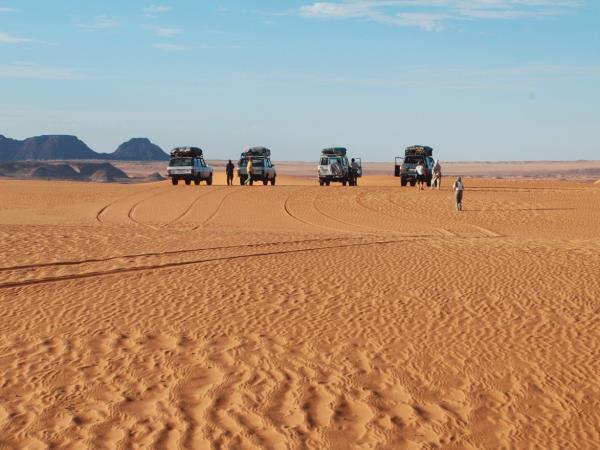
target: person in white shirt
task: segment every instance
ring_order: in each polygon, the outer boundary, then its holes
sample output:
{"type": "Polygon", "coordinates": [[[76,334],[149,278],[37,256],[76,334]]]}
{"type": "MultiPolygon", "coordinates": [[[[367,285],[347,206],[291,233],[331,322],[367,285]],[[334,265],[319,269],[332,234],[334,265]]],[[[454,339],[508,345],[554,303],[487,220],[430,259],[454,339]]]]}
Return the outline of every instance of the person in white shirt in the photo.
{"type": "Polygon", "coordinates": [[[439,160],[435,160],[434,166],[432,171],[433,173],[431,189],[435,189],[440,190],[441,186],[441,179],[442,175],[441,170],[441,166],[439,162],[439,160]]]}
{"type": "Polygon", "coordinates": [[[418,185],[420,190],[424,190],[425,176],[425,165],[424,167],[422,160],[421,162],[420,160],[415,169],[417,181],[417,185],[418,185]]]}
{"type": "Polygon", "coordinates": [[[457,177],[455,182],[454,183],[453,188],[455,192],[455,196],[456,206],[457,211],[462,211],[462,202],[464,189],[464,185],[462,181],[461,177],[457,177]]]}

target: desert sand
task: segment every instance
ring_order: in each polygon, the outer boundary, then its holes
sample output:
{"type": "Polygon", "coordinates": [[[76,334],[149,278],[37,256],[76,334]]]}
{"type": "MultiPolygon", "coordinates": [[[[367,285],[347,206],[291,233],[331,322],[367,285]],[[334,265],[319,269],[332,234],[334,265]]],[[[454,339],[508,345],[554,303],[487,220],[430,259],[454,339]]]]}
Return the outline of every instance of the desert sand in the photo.
{"type": "Polygon", "coordinates": [[[0,448],[243,449],[331,448],[336,449],[493,449],[502,448],[589,449],[600,447],[600,185],[589,182],[466,179],[465,212],[455,213],[448,178],[441,192],[399,187],[398,179],[386,175],[363,177],[360,187],[318,187],[313,179],[279,176],[277,186],[226,187],[220,174],[214,186],[171,186],[169,181],[136,185],[0,180],[0,448]]]}

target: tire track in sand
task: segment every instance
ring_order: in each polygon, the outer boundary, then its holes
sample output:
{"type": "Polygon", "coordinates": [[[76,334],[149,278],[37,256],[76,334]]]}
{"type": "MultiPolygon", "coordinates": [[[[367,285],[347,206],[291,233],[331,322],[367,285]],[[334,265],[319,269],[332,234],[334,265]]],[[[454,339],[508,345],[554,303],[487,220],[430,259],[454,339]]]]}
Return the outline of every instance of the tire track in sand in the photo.
{"type": "Polygon", "coordinates": [[[313,223],[299,217],[293,213],[290,209],[289,203],[294,194],[305,192],[313,188],[304,188],[304,189],[290,193],[286,198],[284,202],[283,208],[285,213],[290,217],[295,220],[303,224],[328,230],[333,230],[337,232],[346,232],[345,230],[341,230],[336,228],[313,223]]]}
{"type": "Polygon", "coordinates": [[[325,238],[297,240],[268,242],[225,246],[210,247],[206,247],[158,252],[153,252],[123,255],[119,255],[103,258],[95,258],[35,264],[12,266],[0,268],[0,272],[29,269],[79,265],[91,263],[106,262],[121,259],[128,259],[145,257],[174,255],[198,252],[203,251],[209,251],[235,249],[250,248],[258,248],[270,246],[298,244],[317,242],[330,242],[362,239],[360,238],[344,237],[338,238],[325,238]]]}
{"type": "MultiPolygon", "coordinates": [[[[353,231],[353,232],[365,234],[369,235],[375,233],[382,234],[386,234],[395,233],[395,232],[371,226],[362,225],[349,222],[343,220],[334,216],[323,211],[317,207],[317,201],[323,197],[324,193],[317,193],[313,200],[313,209],[323,216],[329,219],[344,225],[352,227],[361,229],[361,231],[353,231]]],[[[357,203],[356,199],[357,193],[354,196],[354,202],[357,203]]]]}
{"type": "MultiPolygon", "coordinates": [[[[102,271],[94,271],[76,274],[18,281],[1,283],[0,289],[6,289],[23,287],[65,281],[69,281],[107,276],[173,268],[214,262],[227,261],[241,259],[246,259],[254,257],[284,255],[326,250],[330,250],[377,245],[381,245],[394,244],[406,241],[408,239],[397,239],[395,240],[387,240],[329,246],[312,247],[300,249],[296,249],[235,255],[193,260],[189,261],[180,261],[161,264],[155,264],[137,267],[119,268],[102,271]]],[[[411,240],[419,240],[419,238],[414,238],[411,240]]]]}
{"type": "MultiPolygon", "coordinates": [[[[486,228],[471,224],[466,224],[466,225],[474,228],[488,237],[497,238],[504,237],[504,236],[486,228]]],[[[460,237],[451,231],[444,228],[435,228],[443,234],[448,237],[460,237]]],[[[392,192],[387,197],[389,202],[394,205],[400,208],[404,208],[404,206],[392,200],[392,192]]],[[[413,213],[418,214],[413,211],[413,213]]]]}
{"type": "MultiPolygon", "coordinates": [[[[319,215],[330,221],[354,228],[352,230],[310,222],[297,216],[290,210],[289,201],[294,194],[294,193],[289,195],[284,204],[284,209],[287,214],[293,218],[301,222],[314,227],[317,227],[329,230],[333,230],[340,234],[340,232],[367,235],[373,235],[373,231],[381,233],[381,229],[371,228],[372,231],[368,231],[364,230],[365,227],[347,222],[325,213],[316,206],[316,202],[321,192],[317,192],[317,194],[312,197],[312,202],[310,202],[310,208],[319,215]],[[363,229],[361,230],[356,230],[356,228],[363,229]]],[[[315,187],[308,187],[301,190],[300,193],[304,193],[310,191],[314,191],[315,187]]]]}
{"type": "Polygon", "coordinates": [[[148,227],[154,230],[157,230],[158,228],[151,225],[146,224],[135,219],[134,214],[135,210],[143,203],[148,200],[159,196],[160,195],[171,191],[166,191],[164,192],[160,192],[156,194],[147,197],[132,205],[132,206],[129,210],[127,216],[131,222],[135,223],[135,224],[148,227]]]}
{"type": "Polygon", "coordinates": [[[234,194],[240,192],[242,192],[242,189],[236,189],[224,195],[214,212],[206,219],[200,224],[192,228],[192,231],[205,227],[208,223],[214,219],[221,210],[227,198],[228,198],[234,194]]]}
{"type": "Polygon", "coordinates": [[[177,222],[185,217],[199,201],[206,197],[212,193],[216,193],[225,189],[224,185],[215,189],[209,190],[202,193],[194,200],[192,202],[186,210],[174,219],[167,223],[161,226],[161,228],[171,225],[177,222]]]}
{"type": "MultiPolygon", "coordinates": [[[[361,201],[361,197],[366,196],[367,192],[360,192],[355,195],[355,200],[358,205],[370,211],[392,218],[396,220],[402,218],[400,216],[375,209],[376,208],[369,207],[365,201],[361,201]]],[[[450,237],[457,237],[457,235],[451,231],[445,228],[433,227],[433,229],[439,231],[443,236],[450,237]]],[[[399,206],[391,200],[391,193],[387,196],[389,202],[399,206]]]]}
{"type": "Polygon", "coordinates": [[[102,219],[102,216],[107,212],[109,208],[120,202],[125,200],[139,195],[145,193],[153,191],[156,189],[163,188],[162,187],[157,187],[128,195],[119,198],[107,204],[100,209],[96,214],[96,220],[100,223],[104,224],[105,223],[102,219]]]}

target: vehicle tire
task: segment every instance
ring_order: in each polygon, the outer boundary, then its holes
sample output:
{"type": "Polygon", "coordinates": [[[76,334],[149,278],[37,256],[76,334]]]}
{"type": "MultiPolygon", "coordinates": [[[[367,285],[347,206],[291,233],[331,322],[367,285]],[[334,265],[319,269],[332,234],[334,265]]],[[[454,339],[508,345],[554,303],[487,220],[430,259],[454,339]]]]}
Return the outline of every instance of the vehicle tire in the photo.
{"type": "Polygon", "coordinates": [[[268,185],[269,180],[268,179],[264,179],[263,181],[263,185],[268,185]]]}
{"type": "Polygon", "coordinates": [[[190,178],[186,178],[185,180],[185,184],[189,186],[190,185],[192,180],[190,178]]]}
{"type": "Polygon", "coordinates": [[[347,182],[345,180],[343,181],[342,182],[342,186],[346,186],[347,182]]]}
{"type": "Polygon", "coordinates": [[[330,181],[326,181],[326,186],[330,186],[330,181]]]}
{"type": "Polygon", "coordinates": [[[400,181],[401,186],[403,186],[403,187],[407,185],[407,179],[403,177],[402,177],[400,181]]]}
{"type": "Polygon", "coordinates": [[[274,176],[271,180],[271,185],[274,186],[275,186],[276,182],[276,177],[274,176]]]}
{"type": "Polygon", "coordinates": [[[171,178],[172,184],[172,185],[176,185],[174,186],[178,185],[178,181],[180,181],[176,178],[171,178]]]}
{"type": "Polygon", "coordinates": [[[213,175],[211,172],[210,174],[206,181],[207,185],[212,185],[213,179],[213,175]]]}
{"type": "Polygon", "coordinates": [[[194,181],[194,183],[197,187],[200,183],[200,178],[195,178],[194,181]]]}
{"type": "Polygon", "coordinates": [[[319,181],[319,185],[322,186],[325,184],[323,180],[320,179],[319,181]]]}
{"type": "Polygon", "coordinates": [[[410,186],[414,187],[416,184],[416,180],[410,180],[410,186]]]}
{"type": "Polygon", "coordinates": [[[429,177],[426,182],[427,187],[431,187],[432,181],[431,177],[430,179],[429,177]]]}
{"type": "Polygon", "coordinates": [[[249,180],[249,185],[252,186],[253,186],[253,180],[251,176],[249,180]]]}
{"type": "Polygon", "coordinates": [[[246,177],[242,175],[241,174],[239,178],[240,180],[240,185],[244,185],[246,180],[246,177]]]}

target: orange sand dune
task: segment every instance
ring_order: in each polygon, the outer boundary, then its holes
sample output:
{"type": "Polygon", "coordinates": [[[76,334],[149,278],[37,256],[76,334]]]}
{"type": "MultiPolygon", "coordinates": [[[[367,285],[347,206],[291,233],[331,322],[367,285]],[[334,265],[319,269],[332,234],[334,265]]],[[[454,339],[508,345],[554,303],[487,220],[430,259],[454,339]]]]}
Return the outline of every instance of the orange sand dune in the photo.
{"type": "Polygon", "coordinates": [[[138,186],[31,181],[0,181],[0,304],[0,448],[112,448],[285,449],[289,448],[394,449],[598,448],[600,444],[600,276],[600,189],[593,184],[467,179],[463,213],[455,213],[448,179],[440,192],[400,187],[397,178],[383,176],[362,178],[359,187],[319,187],[313,179],[278,177],[278,186],[227,187],[219,174],[215,186],[172,186],[168,181],[138,186]]]}

